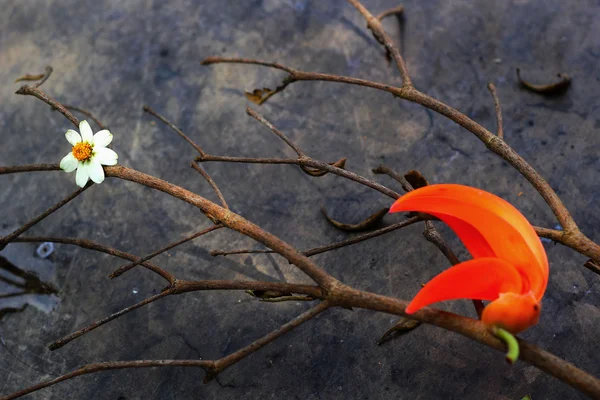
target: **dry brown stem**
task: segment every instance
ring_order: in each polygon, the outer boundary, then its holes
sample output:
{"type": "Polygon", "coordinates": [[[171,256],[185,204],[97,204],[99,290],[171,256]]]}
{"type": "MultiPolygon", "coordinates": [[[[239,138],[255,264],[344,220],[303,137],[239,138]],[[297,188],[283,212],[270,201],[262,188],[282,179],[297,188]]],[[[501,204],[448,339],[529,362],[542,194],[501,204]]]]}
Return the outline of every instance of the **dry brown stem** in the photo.
{"type": "MultiPolygon", "coordinates": [[[[423,216],[414,217],[388,227],[326,246],[302,252],[230,210],[217,186],[203,169],[196,168],[208,181],[220,200],[221,206],[197,194],[153,176],[122,166],[105,167],[106,177],[125,180],[158,190],[196,207],[214,223],[213,230],[223,226],[253,239],[285,258],[314,281],[317,285],[302,285],[284,282],[234,281],[229,280],[189,281],[175,278],[161,268],[146,261],[166,248],[172,248],[190,239],[185,238],[145,257],[138,257],[84,239],[56,238],[18,238],[31,224],[38,222],[62,205],[57,205],[22,227],[3,241],[52,241],[72,244],[110,254],[133,261],[127,268],[140,264],[163,277],[169,284],[162,292],[98,321],[55,342],[52,347],[57,348],[133,310],[170,295],[205,290],[247,290],[262,292],[271,291],[285,297],[289,294],[300,294],[319,301],[317,305],[293,320],[236,352],[217,360],[147,360],[91,364],[54,379],[6,396],[0,400],[12,399],[75,377],[104,370],[168,366],[200,367],[207,371],[206,380],[210,380],[225,369],[329,308],[360,308],[403,316],[407,301],[358,290],[340,282],[311,260],[308,256],[366,240],[422,220],[423,216]]],[[[356,78],[302,71],[276,63],[243,58],[208,57],[202,64],[235,63],[259,65],[284,71],[288,75],[276,89],[263,91],[255,101],[260,104],[286,88],[289,84],[300,81],[325,81],[364,86],[384,91],[406,100],[420,104],[447,117],[475,135],[491,150],[505,160],[524,176],[542,196],[562,226],[562,231],[536,228],[538,234],[566,245],[593,259],[585,265],[591,269],[597,268],[600,257],[600,247],[582,233],[558,196],[541,176],[502,139],[501,129],[502,123],[499,103],[493,87],[490,89],[494,98],[499,129],[496,135],[457,110],[417,90],[413,86],[402,56],[381,25],[380,18],[402,11],[385,12],[375,17],[357,0],[348,0],[366,20],[368,27],[394,60],[402,78],[401,87],[356,78]]],[[[206,153],[176,126],[146,106],[146,111],[173,129],[199,153],[198,162],[214,161],[252,163],[287,164],[328,172],[364,185],[397,200],[400,194],[380,184],[336,166],[309,157],[272,124],[254,110],[249,109],[247,113],[266,126],[294,150],[299,158],[291,159],[214,156],[206,153]]],[[[600,380],[557,357],[527,342],[520,341],[522,359],[551,374],[591,397],[600,398],[600,380]]],[[[444,328],[501,351],[505,350],[504,344],[480,321],[430,308],[425,308],[409,316],[414,320],[444,328]]],[[[35,96],[60,112],[77,127],[79,121],[66,107],[40,90],[39,86],[50,75],[51,69],[37,86],[22,86],[16,94],[35,96]]],[[[452,264],[458,261],[429,220],[424,233],[446,256],[452,264]]],[[[59,170],[58,164],[38,164],[7,167],[0,167],[0,174],[59,170]]],[[[376,172],[387,174],[401,183],[405,190],[412,190],[410,180],[381,165],[376,172]]]]}

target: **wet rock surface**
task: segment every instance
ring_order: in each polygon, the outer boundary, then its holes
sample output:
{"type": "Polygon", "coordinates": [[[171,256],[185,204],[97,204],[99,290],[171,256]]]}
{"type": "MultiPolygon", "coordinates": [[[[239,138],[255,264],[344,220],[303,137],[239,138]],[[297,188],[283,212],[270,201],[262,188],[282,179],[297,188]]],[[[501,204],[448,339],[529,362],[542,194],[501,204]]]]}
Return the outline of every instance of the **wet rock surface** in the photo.
{"type": "MultiPolygon", "coordinates": [[[[299,69],[355,76],[399,85],[399,77],[355,10],[344,2],[290,1],[74,1],[6,1],[0,17],[0,165],[58,162],[71,149],[63,136],[70,123],[37,99],[14,95],[16,78],[52,65],[56,71],[42,88],[61,102],[90,110],[112,130],[119,162],[215,199],[207,184],[189,166],[195,151],[168,129],[141,111],[145,103],[167,116],[212,154],[276,157],[294,156],[272,133],[245,114],[244,90],[278,85],[284,75],[261,67],[229,65],[201,67],[200,60],[211,55],[242,56],[277,61],[299,69]]],[[[416,87],[458,109],[493,130],[495,126],[493,103],[485,85],[494,81],[501,101],[507,142],[548,179],[589,238],[599,241],[599,107],[600,7],[596,1],[408,1],[402,31],[393,17],[383,24],[401,47],[416,87]],[[515,68],[532,83],[552,82],[560,71],[574,77],[570,89],[563,96],[544,97],[518,87],[515,68]]],[[[29,396],[36,399],[250,399],[269,398],[328,399],[332,398],[519,399],[530,393],[535,400],[585,398],[570,387],[522,362],[510,368],[497,352],[430,325],[378,347],[375,342],[397,319],[365,311],[331,310],[224,372],[217,381],[203,386],[203,371],[178,368],[103,372],[68,381],[29,396]]],[[[168,298],[131,313],[55,351],[47,350],[49,342],[160,291],[165,283],[141,268],[109,281],[108,274],[124,262],[106,255],[59,243],[45,259],[36,254],[39,243],[11,244],[0,253],[3,261],[31,273],[57,291],[38,304],[0,318],[0,394],[6,394],[91,362],[111,360],[217,358],[240,348],[304,311],[307,303],[260,303],[242,292],[192,293],[168,298]]],[[[311,156],[330,162],[346,157],[348,169],[393,187],[393,181],[370,173],[381,162],[399,171],[419,169],[431,183],[454,182],[487,189],[515,204],[536,226],[555,227],[555,217],[529,183],[463,128],[428,110],[374,90],[329,83],[303,82],[294,84],[258,109],[311,156]]],[[[334,176],[309,177],[294,166],[206,164],[233,210],[302,250],[348,237],[327,224],[318,210],[323,205],[339,221],[357,222],[391,202],[381,194],[334,176]]],[[[27,234],[87,238],[140,256],[211,224],[196,208],[157,192],[124,181],[106,180],[36,226],[27,234]]],[[[600,296],[597,276],[581,266],[587,259],[564,246],[545,243],[552,269],[540,324],[522,337],[600,377],[598,333],[600,296]]],[[[316,262],[345,283],[367,290],[408,299],[430,278],[448,266],[446,259],[421,236],[422,226],[413,226],[373,240],[313,257],[316,262]]],[[[261,254],[211,258],[209,250],[261,247],[234,232],[218,231],[156,258],[155,262],[184,279],[244,279],[308,281],[280,257],[261,254]]],[[[0,176],[0,232],[10,232],[76,189],[73,176],[57,171],[0,176]]],[[[465,301],[439,305],[453,312],[474,316],[471,304],[465,301]]],[[[374,14],[398,4],[391,1],[364,1],[374,14]]],[[[440,228],[462,260],[469,256],[447,229],[440,228]]],[[[10,304],[0,297],[0,309],[22,308],[23,304],[10,304]]],[[[385,224],[402,217],[386,216],[385,224]]]]}

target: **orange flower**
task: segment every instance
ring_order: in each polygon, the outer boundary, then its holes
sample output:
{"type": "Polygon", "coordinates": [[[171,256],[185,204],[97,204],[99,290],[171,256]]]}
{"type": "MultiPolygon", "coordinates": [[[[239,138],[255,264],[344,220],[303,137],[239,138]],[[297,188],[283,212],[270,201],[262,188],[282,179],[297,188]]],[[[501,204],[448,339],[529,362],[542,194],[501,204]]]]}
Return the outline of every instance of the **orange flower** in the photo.
{"type": "Polygon", "coordinates": [[[491,327],[501,328],[515,334],[537,324],[541,309],[541,301],[548,282],[548,263],[545,251],[533,228],[522,214],[513,206],[504,200],[490,193],[471,187],[453,184],[440,184],[422,187],[403,196],[392,205],[390,212],[415,211],[429,214],[443,221],[456,233],[471,254],[473,259],[456,265],[436,276],[421,289],[406,309],[406,313],[411,314],[423,307],[436,302],[457,299],[475,299],[492,301],[483,311],[482,321],[491,327]]]}

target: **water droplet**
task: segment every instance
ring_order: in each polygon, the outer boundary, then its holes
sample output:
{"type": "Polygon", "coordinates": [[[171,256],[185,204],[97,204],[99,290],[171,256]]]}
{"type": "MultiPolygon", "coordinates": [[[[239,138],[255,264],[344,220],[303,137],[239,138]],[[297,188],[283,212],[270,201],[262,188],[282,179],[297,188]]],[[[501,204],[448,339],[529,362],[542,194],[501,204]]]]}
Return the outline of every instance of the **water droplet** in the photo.
{"type": "Polygon", "coordinates": [[[133,288],[132,293],[134,294],[138,294],[139,290],[138,288],[133,288]]]}
{"type": "Polygon", "coordinates": [[[50,242],[45,242],[43,243],[37,247],[36,252],[37,256],[44,259],[51,255],[54,251],[54,243],[50,242]]]}

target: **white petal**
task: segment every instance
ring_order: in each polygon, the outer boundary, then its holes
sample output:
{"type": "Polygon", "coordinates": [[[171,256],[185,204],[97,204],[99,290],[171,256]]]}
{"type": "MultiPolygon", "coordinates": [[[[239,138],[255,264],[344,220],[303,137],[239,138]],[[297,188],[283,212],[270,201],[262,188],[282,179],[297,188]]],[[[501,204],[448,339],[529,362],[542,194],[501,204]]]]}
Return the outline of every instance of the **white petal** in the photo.
{"type": "Polygon", "coordinates": [[[93,143],[95,148],[101,147],[105,147],[109,144],[111,143],[113,136],[108,130],[102,130],[93,135],[95,136],[93,138],[93,143]]]}
{"type": "Polygon", "coordinates": [[[75,158],[71,152],[65,156],[61,161],[60,164],[60,168],[66,172],[68,173],[72,172],[78,167],[79,163],[79,161],[75,158]]]}
{"type": "Polygon", "coordinates": [[[106,148],[102,148],[96,149],[94,150],[95,154],[93,160],[93,161],[97,162],[103,165],[116,165],[118,157],[117,153],[110,149],[106,148]]]}
{"type": "Polygon", "coordinates": [[[89,179],[89,175],[88,171],[87,164],[80,163],[78,169],[77,167],[76,180],[77,185],[83,188],[86,184],[89,179]]]}
{"type": "Polygon", "coordinates": [[[96,161],[92,161],[87,164],[87,170],[92,181],[98,184],[103,182],[103,181],[105,177],[103,168],[100,163],[96,161]]]}
{"type": "Polygon", "coordinates": [[[65,133],[66,138],[70,144],[74,146],[78,143],[82,141],[80,134],[74,130],[70,129],[65,133]]]}
{"type": "Polygon", "coordinates": [[[93,139],[93,132],[89,124],[86,120],[82,120],[79,125],[80,131],[82,137],[82,141],[92,143],[93,139]]]}

